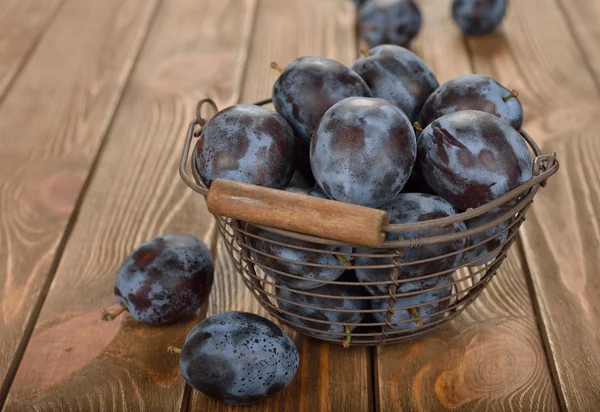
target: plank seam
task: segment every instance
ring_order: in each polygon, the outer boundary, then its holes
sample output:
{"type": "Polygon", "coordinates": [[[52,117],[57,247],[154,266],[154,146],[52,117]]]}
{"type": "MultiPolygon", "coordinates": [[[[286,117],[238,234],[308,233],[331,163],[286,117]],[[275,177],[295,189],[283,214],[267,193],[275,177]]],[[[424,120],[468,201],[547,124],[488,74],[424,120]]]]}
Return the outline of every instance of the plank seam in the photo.
{"type": "Polygon", "coordinates": [[[45,26],[34,40],[25,54],[16,71],[12,77],[8,82],[3,92],[0,93],[0,107],[4,101],[6,95],[7,96],[19,77],[23,69],[28,63],[35,52],[38,49],[39,45],[51,26],[55,21],[59,13],[67,2],[67,0],[61,0],[54,13],[48,20],[47,24],[45,26]]]}
{"type": "Polygon", "coordinates": [[[158,6],[161,0],[157,0],[144,30],[139,46],[133,55],[133,61],[127,73],[120,93],[117,97],[107,126],[100,140],[99,146],[75,203],[71,214],[67,222],[48,271],[48,275],[40,291],[40,295],[32,310],[19,345],[9,367],[3,384],[0,388],[0,411],[3,409],[19,366],[32,335],[52,284],[69,239],[77,222],[80,210],[90,185],[95,175],[100,160],[107,144],[108,138],[112,129],[116,115],[126,92],[130,85],[130,78],[137,65],[139,58],[157,14],[158,6]]]}
{"type": "Polygon", "coordinates": [[[536,290],[529,264],[527,260],[524,248],[524,241],[521,234],[517,234],[517,243],[514,246],[518,252],[519,258],[521,261],[531,301],[535,316],[535,321],[542,341],[542,345],[548,366],[551,372],[551,379],[558,402],[561,411],[569,411],[566,401],[565,394],[561,389],[561,385],[559,385],[560,379],[556,368],[556,364],[553,360],[552,351],[548,335],[548,331],[543,320],[541,307],[537,298],[536,290]]]}

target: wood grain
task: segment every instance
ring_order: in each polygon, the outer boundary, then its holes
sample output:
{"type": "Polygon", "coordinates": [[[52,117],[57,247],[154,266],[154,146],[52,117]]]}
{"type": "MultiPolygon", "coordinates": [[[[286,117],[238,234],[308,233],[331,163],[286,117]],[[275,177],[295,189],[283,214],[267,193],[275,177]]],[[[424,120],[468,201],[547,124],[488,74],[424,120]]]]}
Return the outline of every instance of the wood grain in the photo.
{"type": "MultiPolygon", "coordinates": [[[[558,410],[558,405],[538,328],[536,322],[521,259],[514,247],[496,276],[475,302],[454,320],[423,337],[393,346],[377,348],[375,364],[375,385],[378,411],[430,411],[447,410],[470,411],[476,410],[551,411],[558,410]]],[[[426,27],[412,47],[435,71],[440,83],[457,76],[472,72],[468,51],[465,47],[462,35],[452,20],[446,8],[441,8],[436,0],[420,1],[426,27]]]]}
{"type": "Polygon", "coordinates": [[[600,155],[600,122],[596,120],[588,124],[568,139],[561,137],[546,143],[560,154],[561,170],[539,194],[536,202],[529,213],[529,222],[522,234],[525,254],[529,264],[532,281],[553,366],[557,377],[559,394],[565,410],[584,411],[596,411],[600,402],[600,355],[598,351],[600,344],[600,306],[597,298],[600,282],[598,278],[600,240],[600,168],[597,160],[600,155]]]}
{"type": "Polygon", "coordinates": [[[63,0],[1,0],[0,5],[0,101],[37,44],[63,2],[63,0]]]}
{"type": "Polygon", "coordinates": [[[196,319],[166,327],[155,328],[137,324],[127,315],[111,323],[99,323],[100,309],[114,303],[113,288],[116,271],[125,257],[141,242],[163,233],[188,233],[201,237],[208,245],[214,245],[215,228],[202,199],[183,184],[178,175],[178,163],[188,122],[195,113],[195,104],[203,96],[210,95],[221,105],[237,101],[256,4],[255,0],[221,0],[215,1],[176,0],[161,3],[156,13],[156,18],[120,105],[64,253],[29,346],[25,353],[6,403],[6,411],[42,410],[138,411],[178,411],[184,399],[184,382],[180,375],[177,358],[166,353],[167,346],[181,343],[196,319]]]}
{"type": "MultiPolygon", "coordinates": [[[[482,38],[469,38],[468,45],[471,50],[475,71],[492,76],[509,88],[518,90],[525,112],[524,127],[540,144],[546,140],[557,130],[570,131],[574,125],[591,121],[595,115],[599,95],[596,83],[588,69],[587,63],[556,0],[512,1],[502,28],[497,34],[482,38]]],[[[570,8],[578,8],[573,3],[570,8]]]]}
{"type": "Polygon", "coordinates": [[[53,273],[53,263],[61,251],[61,240],[68,227],[80,193],[105,134],[150,22],[156,2],[133,0],[110,0],[101,2],[89,1],[70,1],[62,8],[0,106],[0,201],[2,212],[0,228],[0,265],[2,271],[0,285],[0,405],[3,400],[46,292],[53,273]]]}
{"type": "MultiPolygon", "coordinates": [[[[352,3],[344,0],[260,0],[242,95],[242,103],[254,102],[270,96],[273,84],[279,74],[268,66],[272,60],[284,66],[299,56],[312,55],[322,55],[348,64],[352,63],[357,53],[354,35],[354,11],[352,3]]],[[[275,412],[294,411],[323,411],[360,412],[372,410],[371,361],[370,350],[366,348],[352,348],[345,350],[340,346],[328,345],[287,330],[295,341],[301,355],[301,365],[298,373],[288,388],[265,401],[250,407],[231,407],[210,400],[197,392],[193,393],[189,411],[271,411],[275,412]]],[[[231,259],[223,258],[226,249],[220,241],[216,279],[208,314],[229,310],[242,310],[266,314],[244,285],[241,276],[236,273],[231,259]]]]}

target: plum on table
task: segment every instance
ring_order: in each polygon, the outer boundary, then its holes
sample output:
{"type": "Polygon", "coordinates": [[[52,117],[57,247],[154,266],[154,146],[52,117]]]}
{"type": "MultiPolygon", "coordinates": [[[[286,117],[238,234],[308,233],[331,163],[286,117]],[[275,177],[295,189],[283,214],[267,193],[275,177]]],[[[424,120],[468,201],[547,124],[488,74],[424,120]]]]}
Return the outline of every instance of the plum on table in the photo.
{"type": "Polygon", "coordinates": [[[418,120],[422,107],[430,95],[438,88],[439,84],[433,73],[419,57],[408,49],[395,45],[380,45],[368,51],[354,63],[352,67],[365,81],[373,93],[374,97],[385,99],[402,109],[412,123],[418,120]]]}
{"type": "Polygon", "coordinates": [[[452,16],[458,25],[464,33],[474,36],[481,36],[486,35],[494,31],[500,24],[505,16],[507,7],[507,0],[453,0],[452,7],[452,16]]]}
{"type": "MultiPolygon", "coordinates": [[[[126,309],[136,321],[151,325],[159,325],[171,323],[194,314],[206,300],[213,284],[214,267],[210,252],[204,243],[195,237],[179,234],[167,234],[150,240],[142,244],[127,257],[118,273],[115,283],[114,292],[116,301],[126,309]]],[[[106,314],[107,319],[114,318],[114,315],[106,314]]]]}
{"type": "Polygon", "coordinates": [[[362,35],[365,39],[372,47],[384,44],[393,44],[405,47],[408,47],[412,41],[417,35],[421,27],[422,20],[420,11],[416,3],[412,0],[369,0],[360,7],[359,12],[359,29],[362,35]]]}
{"type": "MultiPolygon", "coordinates": [[[[468,238],[464,237],[455,241],[402,249],[403,254],[398,263],[403,264],[428,259],[432,260],[425,262],[404,266],[399,269],[398,279],[407,280],[446,271],[450,271],[462,261],[464,254],[461,250],[468,246],[468,238]],[[450,256],[433,259],[446,254],[450,256]]],[[[391,202],[380,208],[388,213],[390,224],[407,224],[452,216],[456,214],[456,210],[450,203],[439,197],[434,195],[415,193],[402,193],[391,202]]],[[[363,266],[388,265],[394,265],[394,259],[390,257],[365,257],[357,256],[354,265],[356,276],[360,282],[377,282],[392,281],[394,268],[367,269],[363,266]]],[[[401,239],[414,239],[459,233],[466,230],[466,225],[461,221],[448,226],[420,229],[412,231],[388,233],[386,240],[391,241],[401,239]]],[[[443,279],[451,277],[452,271],[444,275],[434,276],[420,280],[402,282],[396,293],[404,293],[424,289],[438,283],[443,279]]],[[[389,295],[388,285],[364,285],[368,292],[373,295],[389,295]]],[[[384,254],[392,254],[394,250],[386,250],[384,254]]],[[[361,249],[356,251],[361,254],[361,249]]]]}
{"type": "Polygon", "coordinates": [[[362,78],[351,69],[336,61],[324,57],[314,56],[299,57],[292,62],[283,70],[275,63],[271,64],[282,73],[274,84],[272,95],[274,105],[277,112],[287,120],[300,140],[305,146],[309,145],[314,130],[324,113],[336,103],[346,98],[356,96],[371,97],[372,93],[362,78]]]}
{"type": "Polygon", "coordinates": [[[424,130],[419,139],[418,148],[418,155],[424,179],[434,192],[448,201],[460,212],[483,205],[501,196],[532,178],[532,161],[527,145],[521,135],[507,123],[493,115],[480,111],[466,110],[452,113],[437,119],[424,130]]]}
{"type": "Polygon", "coordinates": [[[346,99],[336,104],[326,112],[315,131],[311,144],[311,164],[317,183],[330,198],[347,203],[377,207],[389,201],[400,192],[407,182],[416,159],[416,137],[410,121],[400,109],[384,99],[355,97],[346,99]]]}
{"type": "Polygon", "coordinates": [[[299,363],[299,353],[293,341],[273,322],[255,314],[242,312],[223,312],[212,316],[197,324],[188,334],[183,349],[169,348],[171,352],[180,354],[179,365],[182,375],[191,387],[209,397],[234,405],[245,405],[257,402],[280,391],[289,385],[297,371],[299,363]]]}
{"type": "Polygon", "coordinates": [[[282,117],[273,111],[259,106],[240,104],[224,109],[213,117],[206,125],[196,147],[197,153],[195,165],[204,182],[209,186],[216,179],[226,179],[273,188],[283,188],[288,184],[294,171],[296,147],[296,140],[292,129],[282,117]]]}
{"type": "Polygon", "coordinates": [[[505,121],[517,130],[521,129],[523,121],[523,108],[518,98],[518,92],[506,88],[490,77],[478,74],[469,74],[452,79],[441,86],[431,94],[423,106],[419,119],[419,126],[424,128],[444,115],[463,110],[477,110],[492,114],[505,121]]]}

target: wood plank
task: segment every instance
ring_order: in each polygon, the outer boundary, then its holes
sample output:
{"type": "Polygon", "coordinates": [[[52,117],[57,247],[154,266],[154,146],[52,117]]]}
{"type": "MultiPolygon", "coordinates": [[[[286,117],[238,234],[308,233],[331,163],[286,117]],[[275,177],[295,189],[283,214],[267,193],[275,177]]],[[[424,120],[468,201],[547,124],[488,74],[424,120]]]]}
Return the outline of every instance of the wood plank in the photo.
{"type": "MultiPolygon", "coordinates": [[[[292,0],[260,0],[241,102],[250,103],[269,97],[278,73],[270,69],[270,62],[275,61],[284,66],[295,58],[305,55],[323,55],[351,65],[357,53],[354,31],[354,11],[352,3],[344,0],[307,0],[300,2],[292,0]]],[[[271,411],[275,412],[292,411],[372,411],[371,375],[372,371],[370,350],[366,348],[352,348],[345,350],[339,346],[329,345],[287,330],[296,343],[301,356],[301,364],[298,374],[288,388],[281,393],[251,407],[231,407],[210,400],[197,392],[193,393],[189,411],[271,411]]],[[[220,242],[216,281],[208,314],[229,310],[244,310],[266,315],[264,311],[244,285],[230,260],[224,257],[225,247],[220,242]]]]}
{"type": "Polygon", "coordinates": [[[100,308],[114,304],[113,288],[116,271],[124,259],[138,243],[163,233],[189,233],[201,237],[210,245],[214,244],[215,228],[201,198],[185,186],[178,176],[178,163],[188,122],[194,114],[197,100],[208,93],[223,106],[237,100],[246,57],[256,0],[175,0],[159,4],[156,18],[121,103],[57,271],[31,341],[26,351],[6,403],[7,411],[44,410],[179,411],[186,397],[177,359],[166,352],[167,346],[181,343],[195,320],[158,328],[137,324],[127,315],[113,322],[100,322],[100,308]]]}
{"type": "Polygon", "coordinates": [[[1,0],[0,5],[0,101],[40,39],[62,4],[64,0],[1,0]]]}
{"type": "Polygon", "coordinates": [[[78,199],[146,33],[155,8],[155,1],[126,0],[69,1],[61,10],[0,106],[0,202],[2,209],[0,240],[0,265],[2,272],[0,283],[0,404],[3,400],[52,278],[54,261],[61,254],[61,239],[68,230],[78,199]]]}
{"type": "Polygon", "coordinates": [[[567,139],[560,135],[556,135],[557,140],[549,140],[546,145],[559,154],[561,169],[538,196],[523,232],[524,246],[539,309],[550,355],[557,378],[559,395],[565,410],[582,411],[596,411],[600,402],[600,356],[598,349],[600,342],[600,306],[597,298],[600,282],[598,278],[600,240],[600,168],[597,162],[600,151],[599,121],[587,124],[567,139]]]}
{"type": "Polygon", "coordinates": [[[599,342],[595,317],[599,309],[589,293],[598,285],[591,274],[597,267],[598,221],[597,199],[593,193],[599,179],[592,155],[597,152],[597,128],[600,111],[598,87],[598,60],[600,50],[595,42],[597,27],[594,17],[600,14],[600,2],[567,2],[544,0],[513,2],[502,35],[490,40],[478,39],[471,41],[476,66],[482,73],[492,73],[502,82],[520,89],[526,115],[525,128],[547,152],[557,151],[563,167],[559,173],[539,195],[521,232],[536,304],[541,320],[541,329],[562,408],[566,410],[596,410],[600,402],[599,379],[594,370],[600,363],[596,348],[599,342]],[[512,53],[502,52],[496,43],[504,43],[512,53]]]}
{"type": "Polygon", "coordinates": [[[530,0],[511,3],[501,31],[489,37],[469,39],[468,44],[472,52],[475,72],[490,75],[508,87],[518,90],[525,112],[524,128],[541,144],[555,130],[570,131],[574,125],[586,123],[594,118],[599,94],[595,81],[587,68],[587,64],[565,18],[555,0],[530,0]]]}
{"type": "MultiPolygon", "coordinates": [[[[485,410],[558,410],[558,405],[535,317],[521,259],[514,247],[496,276],[476,301],[459,316],[440,328],[420,338],[396,345],[377,348],[375,367],[376,409],[382,411],[420,410],[455,410],[462,411],[485,410]]],[[[473,72],[462,35],[452,20],[446,8],[440,8],[437,0],[420,1],[427,28],[417,39],[413,48],[432,67],[441,83],[457,76],[473,72]]]]}

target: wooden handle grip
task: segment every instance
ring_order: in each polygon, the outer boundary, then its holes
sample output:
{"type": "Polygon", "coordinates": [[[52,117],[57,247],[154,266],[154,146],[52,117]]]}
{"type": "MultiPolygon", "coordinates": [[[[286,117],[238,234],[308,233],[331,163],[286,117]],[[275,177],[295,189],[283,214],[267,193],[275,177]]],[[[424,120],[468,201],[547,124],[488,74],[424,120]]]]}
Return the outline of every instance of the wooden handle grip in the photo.
{"type": "Polygon", "coordinates": [[[273,189],[226,180],[217,179],[211,185],[207,199],[208,210],[214,214],[248,222],[339,241],[350,244],[368,247],[378,247],[385,239],[385,235],[382,231],[382,226],[388,223],[388,214],[380,210],[273,189]]]}

